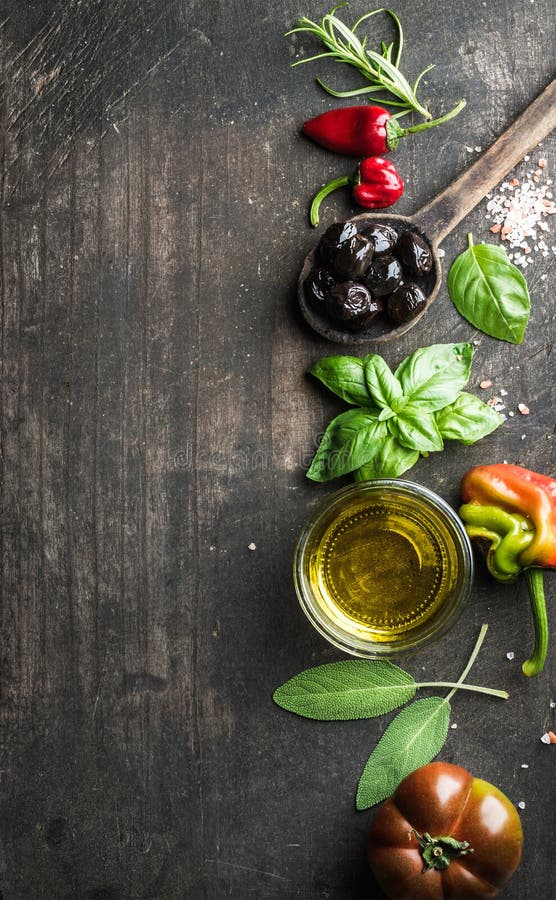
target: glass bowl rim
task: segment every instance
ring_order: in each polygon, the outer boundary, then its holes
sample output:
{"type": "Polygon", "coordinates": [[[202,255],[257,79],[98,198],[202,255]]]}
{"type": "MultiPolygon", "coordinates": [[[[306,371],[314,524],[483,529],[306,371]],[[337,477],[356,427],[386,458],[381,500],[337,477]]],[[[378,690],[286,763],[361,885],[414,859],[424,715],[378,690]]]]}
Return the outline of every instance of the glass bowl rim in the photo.
{"type": "Polygon", "coordinates": [[[330,643],[342,651],[354,656],[365,658],[385,658],[413,653],[441,638],[451,629],[468,603],[473,588],[474,566],[472,546],[463,523],[453,508],[436,492],[419,483],[403,479],[389,478],[377,478],[350,484],[326,495],[305,520],[296,543],[293,562],[293,574],[296,593],[303,612],[318,632],[330,643]],[[328,513],[347,495],[372,492],[385,488],[390,489],[400,494],[419,497],[443,517],[444,522],[454,540],[461,558],[462,570],[455,589],[451,607],[438,623],[434,617],[431,625],[422,637],[413,637],[406,642],[375,642],[355,638],[342,632],[340,628],[331,631],[323,616],[319,615],[315,603],[306,595],[312,592],[304,588],[309,582],[303,575],[303,560],[309,538],[323,516],[328,513]]]}

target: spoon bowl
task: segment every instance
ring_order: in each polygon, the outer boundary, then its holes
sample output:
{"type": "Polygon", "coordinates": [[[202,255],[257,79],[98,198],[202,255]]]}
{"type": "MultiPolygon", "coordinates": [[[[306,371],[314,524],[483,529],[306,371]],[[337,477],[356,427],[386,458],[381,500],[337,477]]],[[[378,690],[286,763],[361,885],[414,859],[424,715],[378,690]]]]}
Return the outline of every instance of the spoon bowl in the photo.
{"type": "Polygon", "coordinates": [[[298,300],[302,316],[315,332],[333,342],[355,345],[387,342],[400,337],[416,325],[431,306],[441,286],[442,274],[438,251],[441,242],[466,215],[514,168],[516,164],[556,127],[556,78],[518,117],[481,157],[443,191],[412,217],[383,213],[364,213],[351,218],[360,230],[376,223],[390,225],[399,233],[410,230],[420,235],[430,247],[434,263],[429,273],[418,280],[426,296],[426,305],[414,318],[398,326],[390,327],[387,318],[377,317],[367,329],[357,332],[342,329],[338,323],[317,313],[307,300],[304,289],[304,282],[315,264],[316,248],[306,256],[298,281],[298,300]]]}
{"type": "Polygon", "coordinates": [[[427,242],[431,250],[433,261],[432,269],[418,280],[426,298],[426,306],[411,320],[398,326],[392,327],[387,318],[380,315],[366,329],[356,332],[343,329],[337,323],[315,311],[305,295],[304,282],[315,265],[316,247],[306,257],[298,281],[298,301],[303,317],[313,330],[321,336],[336,343],[347,344],[366,344],[370,342],[382,343],[399,337],[408,331],[420,320],[434,300],[441,285],[441,266],[436,246],[431,242],[426,234],[413,219],[405,216],[380,213],[364,213],[348,219],[356,224],[359,231],[374,224],[381,224],[390,226],[399,234],[409,230],[415,232],[427,242]]]}

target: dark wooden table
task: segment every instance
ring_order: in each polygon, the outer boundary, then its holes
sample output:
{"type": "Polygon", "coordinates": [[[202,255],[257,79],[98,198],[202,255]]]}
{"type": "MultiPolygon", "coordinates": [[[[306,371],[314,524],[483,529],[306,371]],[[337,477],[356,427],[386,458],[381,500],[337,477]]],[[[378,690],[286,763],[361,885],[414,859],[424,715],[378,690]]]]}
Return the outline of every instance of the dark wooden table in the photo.
{"type": "MultiPolygon", "coordinates": [[[[310,40],[282,37],[300,14],[316,18],[328,10],[321,4],[163,0],[4,0],[0,5],[2,64],[1,256],[2,260],[1,510],[2,567],[1,648],[1,900],[167,900],[379,898],[365,864],[365,840],[374,812],[355,813],[354,792],[363,763],[391,717],[366,722],[315,723],[286,714],[270,700],[274,687],[307,666],[339,658],[303,617],[292,588],[291,563],[296,536],[307,514],[334,485],[318,487],[303,476],[319,434],[340,405],[303,374],[314,359],[337,350],[302,327],[293,302],[298,269],[316,238],[307,221],[308,200],[317,186],[352,165],[300,138],[301,121],[337,104],[313,83],[318,73],[344,85],[350,75],[323,62],[291,70],[296,53],[313,49],[310,40]]],[[[491,626],[473,680],[511,691],[509,702],[458,694],[443,758],[499,785],[522,810],[526,846],[522,866],[505,893],[508,900],[547,898],[554,891],[555,751],[539,739],[555,722],[556,582],[548,580],[552,635],[545,673],[529,682],[519,672],[533,637],[525,584],[500,588],[479,569],[472,605],[447,638],[405,663],[414,675],[450,680],[460,674],[483,621],[491,626]]],[[[395,7],[406,29],[405,70],[413,76],[429,61],[438,64],[422,84],[422,96],[440,113],[465,95],[469,105],[454,123],[401,143],[394,158],[408,185],[396,211],[411,214],[464,170],[553,77],[554,7],[551,0],[400,2],[395,7]]],[[[507,459],[554,475],[553,250],[528,267],[533,312],[523,345],[517,347],[482,336],[456,314],[444,286],[432,310],[409,335],[382,351],[392,365],[417,347],[441,341],[478,340],[470,389],[488,378],[514,415],[491,437],[468,449],[458,444],[419,462],[410,475],[457,505],[459,477],[473,464],[507,459]]],[[[492,240],[484,201],[444,243],[446,270],[472,230],[476,240],[492,240]]],[[[355,212],[346,193],[326,202],[322,226],[355,212]]],[[[520,177],[542,154],[556,171],[553,137],[517,171],[520,177]]],[[[346,20],[373,8],[356,0],[346,20]]]]}

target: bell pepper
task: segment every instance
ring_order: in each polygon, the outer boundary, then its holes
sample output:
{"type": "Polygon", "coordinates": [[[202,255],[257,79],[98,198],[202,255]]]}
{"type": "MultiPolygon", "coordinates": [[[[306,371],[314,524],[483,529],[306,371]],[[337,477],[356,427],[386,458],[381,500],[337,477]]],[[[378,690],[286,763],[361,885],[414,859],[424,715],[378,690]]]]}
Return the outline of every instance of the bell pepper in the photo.
{"type": "Polygon", "coordinates": [[[377,209],[389,207],[402,195],[404,188],[403,180],[392,163],[378,156],[372,156],[361,161],[352,175],[342,176],[329,182],[320,189],[313,199],[310,209],[310,220],[312,225],[316,227],[319,223],[319,210],[322,200],[336,189],[346,186],[353,186],[353,198],[360,206],[370,209],[377,209]]]}
{"type": "Polygon", "coordinates": [[[440,118],[405,128],[401,127],[396,117],[380,106],[356,106],[339,108],[327,111],[304,123],[302,130],[306,136],[327,149],[343,154],[363,157],[375,155],[383,156],[396,147],[400,139],[406,135],[422,131],[447,121],[457,115],[465,105],[465,100],[460,100],[454,109],[440,118]]]}
{"type": "Polygon", "coordinates": [[[464,502],[459,511],[469,537],[478,543],[485,552],[487,566],[492,576],[500,582],[513,582],[522,571],[527,579],[535,627],[535,646],[532,656],[523,665],[523,671],[528,676],[539,674],[544,666],[548,643],[548,626],[542,570],[556,568],[556,480],[516,465],[502,463],[475,467],[464,475],[461,485],[461,495],[464,502]]]}

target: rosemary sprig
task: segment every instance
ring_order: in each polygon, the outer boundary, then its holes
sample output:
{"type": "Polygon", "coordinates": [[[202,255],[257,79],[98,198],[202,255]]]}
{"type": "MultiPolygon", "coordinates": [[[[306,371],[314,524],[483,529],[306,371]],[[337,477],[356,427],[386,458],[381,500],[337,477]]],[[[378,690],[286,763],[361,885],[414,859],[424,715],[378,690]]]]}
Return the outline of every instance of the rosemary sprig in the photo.
{"type": "Polygon", "coordinates": [[[336,14],[337,10],[349,4],[344,2],[337,5],[318,23],[304,17],[300,18],[294,27],[287,34],[306,32],[312,34],[322,41],[327,51],[293,62],[292,67],[322,58],[332,58],[337,62],[351,65],[371,84],[354,90],[340,91],[333,89],[317,77],[317,82],[328,93],[336,97],[349,97],[382,92],[391,96],[385,99],[381,98],[381,102],[400,109],[397,117],[414,110],[428,120],[432,114],[417,100],[416,91],[423,76],[435,66],[429,65],[421,72],[412,86],[400,70],[399,66],[403,45],[403,32],[400,20],[392,10],[384,8],[376,9],[361,16],[350,29],[336,14]],[[390,44],[381,43],[381,53],[367,48],[367,38],[360,40],[355,31],[362,23],[377,14],[383,12],[388,14],[394,22],[398,38],[390,44]]]}

